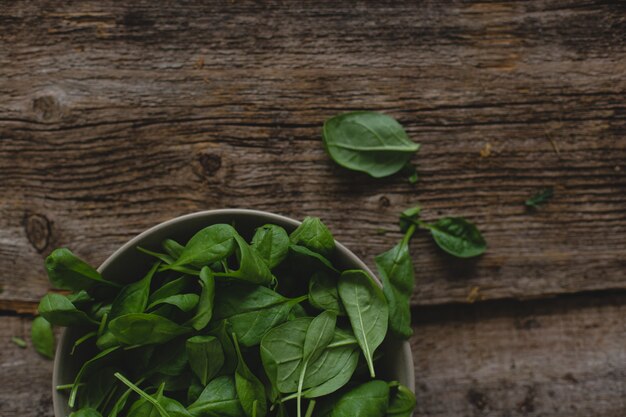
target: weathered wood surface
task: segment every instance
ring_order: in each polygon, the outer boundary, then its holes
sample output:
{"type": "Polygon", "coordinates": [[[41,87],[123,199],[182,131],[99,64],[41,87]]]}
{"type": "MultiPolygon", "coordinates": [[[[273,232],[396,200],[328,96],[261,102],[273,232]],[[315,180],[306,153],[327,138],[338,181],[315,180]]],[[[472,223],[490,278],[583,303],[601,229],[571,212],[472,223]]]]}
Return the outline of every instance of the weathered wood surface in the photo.
{"type": "MultiPolygon", "coordinates": [[[[418,403],[415,416],[485,416],[622,417],[626,411],[626,348],[623,343],[626,332],[626,296],[601,296],[567,297],[548,304],[542,301],[526,302],[492,302],[475,306],[450,308],[430,307],[420,308],[416,313],[412,346],[414,352],[418,403]]],[[[50,385],[52,362],[40,358],[31,348],[21,349],[10,342],[11,335],[28,336],[30,319],[7,317],[0,320],[0,379],[0,414],[4,417],[52,417],[50,385]]]]}
{"type": "Polygon", "coordinates": [[[0,6],[0,275],[3,307],[11,309],[15,302],[37,300],[47,289],[42,260],[55,246],[67,245],[96,265],[134,234],[173,216],[204,209],[234,207],[265,209],[298,218],[314,214],[327,220],[338,238],[368,261],[397,241],[396,216],[403,209],[420,201],[426,218],[459,214],[476,221],[490,243],[489,253],[476,262],[454,262],[437,252],[427,236],[416,237],[413,247],[418,279],[414,304],[465,302],[470,293],[482,299],[541,296],[566,292],[625,287],[626,231],[626,49],[625,8],[622,2],[358,2],[165,2],[3,2],[0,6]],[[323,119],[352,108],[385,111],[402,121],[412,138],[424,146],[416,158],[422,179],[415,187],[398,177],[378,181],[335,167],[324,152],[319,136],[323,119]],[[522,202],[541,187],[553,185],[557,194],[550,204],[536,212],[527,212],[522,202]]]}

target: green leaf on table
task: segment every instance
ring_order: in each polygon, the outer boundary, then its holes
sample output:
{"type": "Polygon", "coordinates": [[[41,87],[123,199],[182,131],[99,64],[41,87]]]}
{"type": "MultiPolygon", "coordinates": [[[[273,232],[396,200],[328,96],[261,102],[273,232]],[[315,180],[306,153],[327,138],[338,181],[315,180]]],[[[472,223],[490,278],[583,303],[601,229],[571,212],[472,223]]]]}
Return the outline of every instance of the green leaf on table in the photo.
{"type": "Polygon", "coordinates": [[[51,283],[55,288],[75,291],[88,290],[99,285],[118,288],[119,284],[103,279],[99,272],[94,268],[73,254],[69,249],[64,248],[55,249],[45,260],[45,265],[48,276],[51,283]]]}
{"type": "Polygon", "coordinates": [[[313,217],[306,217],[300,225],[293,231],[289,237],[292,244],[304,247],[325,257],[331,254],[335,247],[335,241],[330,231],[324,223],[319,218],[313,217]]]}
{"type": "Polygon", "coordinates": [[[360,385],[343,394],[336,402],[333,407],[329,417],[385,417],[389,403],[389,387],[386,382],[378,380],[373,380],[360,385]]]}
{"type": "Polygon", "coordinates": [[[537,192],[531,197],[525,201],[525,206],[532,208],[536,208],[543,204],[547,203],[554,196],[554,192],[553,187],[548,187],[537,192]]]}
{"type": "Polygon", "coordinates": [[[343,272],[339,280],[338,289],[339,294],[349,319],[356,338],[364,354],[372,378],[376,377],[373,363],[373,355],[384,339],[388,328],[388,307],[384,294],[380,288],[364,270],[349,270],[343,272]]]}
{"type": "Polygon", "coordinates": [[[442,218],[433,224],[427,225],[435,241],[439,247],[451,255],[462,258],[468,258],[478,256],[485,252],[487,245],[482,235],[475,225],[462,218],[442,218]]]}
{"type": "Polygon", "coordinates": [[[311,278],[309,282],[309,303],[314,307],[321,310],[327,310],[332,311],[339,315],[345,315],[345,311],[339,297],[337,286],[337,279],[331,276],[327,273],[323,271],[316,271],[311,278]]]}
{"type": "Polygon", "coordinates": [[[193,327],[195,330],[199,331],[205,328],[211,320],[213,316],[215,293],[215,278],[210,268],[205,266],[200,270],[199,282],[201,286],[201,291],[195,314],[186,324],[193,327]]]}
{"type": "Polygon", "coordinates": [[[21,348],[25,348],[27,347],[27,343],[26,342],[23,338],[15,336],[11,338],[11,341],[17,346],[21,348]]]}
{"type": "Polygon", "coordinates": [[[207,266],[215,262],[225,259],[232,254],[235,248],[234,236],[238,236],[236,231],[232,226],[225,224],[216,224],[205,228],[196,233],[187,243],[179,256],[171,266],[190,265],[197,267],[207,266]]]}
{"type": "Polygon", "coordinates": [[[55,340],[53,329],[51,324],[44,317],[38,316],[33,321],[31,325],[31,337],[32,343],[36,351],[43,356],[51,359],[54,358],[55,340]]]}
{"type": "Polygon", "coordinates": [[[233,334],[233,340],[238,359],[238,364],[235,373],[235,384],[237,395],[240,399],[241,405],[245,413],[249,417],[264,417],[267,413],[267,406],[265,394],[265,389],[263,384],[250,370],[244,360],[239,347],[236,334],[233,334]]]}
{"type": "Polygon", "coordinates": [[[416,226],[412,226],[407,232],[401,242],[388,251],[376,256],[375,261],[378,271],[383,283],[383,292],[387,301],[389,312],[389,327],[392,333],[396,336],[403,339],[408,339],[413,333],[411,326],[410,296],[412,295],[414,284],[414,268],[410,257],[408,244],[416,226]]]}
{"type": "Polygon", "coordinates": [[[268,288],[242,283],[232,283],[219,289],[220,295],[215,301],[214,320],[220,320],[227,319],[233,332],[237,334],[238,339],[242,346],[249,347],[259,344],[262,338],[270,329],[287,320],[290,312],[295,305],[307,298],[306,296],[291,299],[287,298],[268,288]]]}
{"type": "Polygon", "coordinates": [[[54,325],[65,326],[96,325],[99,323],[89,317],[85,312],[78,310],[66,296],[54,293],[49,293],[42,298],[39,305],[38,310],[41,316],[45,318],[49,322],[54,325]]]}
{"type": "Polygon", "coordinates": [[[251,245],[271,270],[277,266],[284,260],[288,253],[290,240],[288,235],[284,228],[276,225],[267,224],[256,229],[251,245]]]}
{"type": "Polygon", "coordinates": [[[399,222],[400,226],[400,230],[404,233],[406,233],[410,226],[418,223],[419,218],[421,211],[421,206],[415,206],[405,210],[401,213],[399,222]]]}
{"type": "Polygon", "coordinates": [[[189,338],[186,342],[186,347],[190,366],[192,370],[199,379],[204,387],[218,374],[224,363],[224,353],[221,344],[217,338],[213,336],[200,335],[189,338]]]}
{"type": "Polygon", "coordinates": [[[111,321],[109,325],[109,329],[120,342],[129,345],[143,345],[164,343],[178,336],[191,332],[191,328],[180,325],[164,317],[155,314],[137,313],[131,313],[116,318],[111,321]]]}
{"type": "Polygon", "coordinates": [[[391,117],[381,113],[365,111],[359,111],[337,115],[325,121],[323,128],[323,139],[325,147],[330,156],[337,164],[352,170],[364,172],[375,178],[385,177],[399,172],[419,149],[419,145],[410,140],[403,128],[396,120],[391,117]]]}

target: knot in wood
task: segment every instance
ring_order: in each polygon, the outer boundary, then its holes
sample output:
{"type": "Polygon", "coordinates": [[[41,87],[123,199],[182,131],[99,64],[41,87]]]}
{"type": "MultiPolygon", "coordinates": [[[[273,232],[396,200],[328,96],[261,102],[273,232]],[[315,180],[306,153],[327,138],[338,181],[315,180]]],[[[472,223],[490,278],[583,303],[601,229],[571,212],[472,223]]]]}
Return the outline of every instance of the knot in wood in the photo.
{"type": "Polygon", "coordinates": [[[221,168],[222,162],[220,155],[203,153],[199,155],[198,160],[202,168],[203,172],[205,176],[211,176],[215,175],[217,171],[221,168]]]}
{"type": "Polygon", "coordinates": [[[385,196],[381,196],[379,199],[378,203],[381,208],[385,208],[390,206],[390,200],[385,196]]]}
{"type": "Polygon", "coordinates": [[[24,220],[24,225],[25,233],[29,241],[36,250],[41,253],[45,250],[49,243],[51,234],[51,228],[50,221],[44,215],[27,213],[24,220]]]}
{"type": "Polygon", "coordinates": [[[33,101],[33,110],[35,114],[40,120],[47,121],[51,121],[56,120],[60,118],[62,114],[62,110],[61,106],[59,102],[54,96],[49,95],[45,95],[35,98],[33,101]]]}

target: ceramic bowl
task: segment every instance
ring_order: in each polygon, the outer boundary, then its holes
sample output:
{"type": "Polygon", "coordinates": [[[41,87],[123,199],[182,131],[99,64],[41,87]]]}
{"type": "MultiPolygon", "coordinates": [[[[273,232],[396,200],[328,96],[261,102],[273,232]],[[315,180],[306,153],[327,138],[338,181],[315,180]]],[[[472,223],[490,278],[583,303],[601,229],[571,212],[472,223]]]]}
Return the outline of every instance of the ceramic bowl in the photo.
{"type": "MultiPolygon", "coordinates": [[[[118,281],[131,280],[143,275],[150,266],[151,261],[148,257],[136,250],[137,246],[152,248],[159,247],[161,241],[168,237],[184,243],[200,229],[216,223],[235,223],[237,230],[244,234],[252,235],[254,229],[268,223],[280,225],[290,232],[301,223],[288,217],[262,211],[241,209],[223,209],[218,210],[203,211],[186,215],[169,220],[150,228],[129,241],[112,254],[98,269],[104,277],[118,281]]],[[[78,356],[69,356],[74,342],[83,333],[76,329],[68,329],[61,336],[54,362],[53,381],[53,402],[56,417],[66,417],[70,413],[66,391],[57,391],[54,386],[72,383],[74,376],[85,359],[78,356]]],[[[379,366],[381,377],[397,380],[414,391],[415,386],[413,361],[409,342],[392,342],[382,346],[383,356],[379,366]]],[[[336,249],[331,259],[341,269],[363,269],[380,282],[363,261],[344,246],[337,242],[336,249]]]]}

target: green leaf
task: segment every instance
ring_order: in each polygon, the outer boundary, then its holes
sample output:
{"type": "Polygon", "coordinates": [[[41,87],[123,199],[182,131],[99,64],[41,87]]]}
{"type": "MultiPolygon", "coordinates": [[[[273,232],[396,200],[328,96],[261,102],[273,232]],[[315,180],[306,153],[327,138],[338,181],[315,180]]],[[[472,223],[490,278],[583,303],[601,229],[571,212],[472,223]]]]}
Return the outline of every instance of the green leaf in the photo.
{"type": "Polygon", "coordinates": [[[129,345],[143,345],[164,343],[178,336],[191,332],[191,328],[182,326],[166,318],[154,314],[138,313],[131,313],[116,318],[110,322],[109,328],[115,337],[122,343],[129,345]]]}
{"type": "Polygon", "coordinates": [[[177,242],[171,239],[166,239],[162,242],[162,246],[168,255],[174,259],[178,259],[183,252],[185,247],[177,242]]]}
{"type": "Polygon", "coordinates": [[[232,254],[235,248],[234,236],[239,236],[232,226],[225,224],[216,224],[205,228],[196,233],[187,243],[184,249],[178,258],[172,265],[192,265],[198,267],[207,266],[217,261],[225,259],[232,254]]]}
{"type": "Polygon", "coordinates": [[[527,207],[536,208],[543,204],[547,203],[554,196],[554,192],[553,187],[548,187],[537,192],[531,197],[524,202],[527,207]]]}
{"type": "Polygon", "coordinates": [[[117,389],[115,385],[117,381],[113,374],[116,371],[111,367],[105,367],[94,372],[87,380],[81,394],[78,398],[78,408],[89,408],[99,409],[113,389],[117,389]]]}
{"type": "Polygon", "coordinates": [[[83,364],[76,376],[70,393],[68,403],[71,409],[74,407],[79,386],[82,381],[83,377],[93,372],[98,369],[101,369],[111,357],[111,355],[119,349],[119,346],[115,346],[100,352],[90,359],[83,363],[83,364]]]}
{"type": "Polygon", "coordinates": [[[213,336],[195,336],[186,340],[186,347],[190,366],[192,370],[204,386],[218,374],[224,363],[224,353],[221,345],[218,339],[213,336]]]}
{"type": "Polygon", "coordinates": [[[340,300],[337,288],[337,280],[333,277],[323,271],[316,271],[311,278],[309,282],[309,303],[314,307],[321,310],[327,310],[332,311],[339,315],[345,315],[345,311],[340,300]]]}
{"type": "Polygon", "coordinates": [[[292,244],[302,246],[312,251],[325,256],[329,256],[335,248],[335,241],[329,229],[322,222],[319,218],[313,217],[306,217],[296,230],[293,231],[289,237],[292,244]]]}
{"type": "Polygon", "coordinates": [[[54,358],[55,340],[53,329],[51,324],[43,317],[39,316],[34,319],[31,326],[31,339],[35,350],[43,356],[51,359],[54,358]]]}
{"type": "Polygon", "coordinates": [[[439,247],[451,255],[462,258],[468,258],[478,256],[484,253],[486,249],[486,243],[483,237],[475,225],[462,218],[442,218],[432,225],[428,226],[435,241],[439,247]]]}
{"type": "Polygon", "coordinates": [[[416,406],[416,399],[414,394],[406,386],[396,383],[390,383],[389,385],[391,389],[389,406],[385,415],[385,417],[411,417],[416,406]]]}
{"type": "Polygon", "coordinates": [[[236,270],[229,270],[225,272],[215,273],[215,276],[228,277],[237,279],[255,284],[269,284],[274,279],[268,266],[256,251],[242,238],[238,234],[233,237],[238,247],[239,268],[236,270]]]}
{"type": "Polygon", "coordinates": [[[236,368],[238,360],[234,345],[227,329],[228,325],[228,320],[222,320],[214,327],[209,330],[208,334],[217,338],[219,341],[224,353],[224,363],[222,368],[220,371],[220,375],[232,375],[236,368]]]}
{"type": "Polygon", "coordinates": [[[233,340],[238,358],[238,364],[235,373],[235,384],[237,395],[241,401],[241,405],[245,413],[249,417],[265,417],[267,410],[267,406],[264,386],[261,382],[250,370],[246,364],[241,353],[237,339],[236,334],[233,334],[233,340]]]}
{"type": "Polygon", "coordinates": [[[103,279],[99,272],[88,264],[73,254],[69,249],[64,248],[55,249],[45,260],[45,265],[51,285],[56,288],[75,291],[88,290],[98,285],[102,285],[112,287],[120,287],[120,285],[103,279]]]}
{"type": "Polygon", "coordinates": [[[27,346],[26,341],[22,338],[14,336],[14,337],[11,338],[11,341],[17,346],[21,348],[26,348],[27,346]]]}
{"type": "Polygon", "coordinates": [[[411,225],[419,223],[418,222],[421,211],[421,206],[414,206],[403,211],[400,216],[400,229],[404,234],[408,230],[411,225]]]}
{"type": "Polygon", "coordinates": [[[215,293],[215,280],[214,275],[208,267],[203,267],[201,271],[200,270],[199,282],[202,288],[195,315],[185,324],[191,326],[196,330],[199,331],[205,328],[208,324],[213,316],[215,293]]]}
{"type": "Polygon", "coordinates": [[[289,237],[285,229],[279,226],[270,224],[267,224],[256,229],[255,235],[253,237],[251,245],[256,251],[270,269],[272,269],[279,265],[286,257],[289,249],[289,237]]]}
{"type": "MultiPolygon", "coordinates": [[[[157,374],[175,377],[181,375],[188,367],[189,361],[188,352],[186,346],[186,338],[182,337],[171,340],[167,343],[156,346],[151,356],[144,376],[148,377],[157,374]]],[[[169,385],[167,388],[170,389],[169,385]]]]}
{"type": "Polygon", "coordinates": [[[306,296],[293,299],[287,298],[265,287],[239,283],[233,283],[221,288],[220,294],[215,301],[214,319],[219,320],[227,319],[234,333],[236,333],[242,346],[249,347],[259,344],[266,332],[277,325],[286,321],[294,305],[306,299],[306,296]]]}
{"type": "Polygon", "coordinates": [[[319,268],[319,266],[325,267],[329,270],[335,272],[339,272],[332,264],[329,260],[320,254],[312,251],[306,247],[292,244],[290,247],[290,251],[298,257],[301,258],[308,259],[312,260],[311,265],[307,265],[307,269],[319,268]]]}
{"type": "Polygon", "coordinates": [[[79,310],[63,295],[54,293],[49,293],[42,298],[38,308],[40,315],[52,324],[62,326],[85,325],[89,324],[90,325],[98,324],[99,323],[87,316],[87,314],[79,310]]]}
{"type": "Polygon", "coordinates": [[[356,387],[341,396],[335,404],[330,414],[330,417],[384,417],[388,408],[389,400],[389,388],[386,382],[378,380],[374,380],[363,384],[356,387]]]}
{"type": "Polygon", "coordinates": [[[376,377],[373,362],[373,356],[375,351],[385,338],[388,326],[388,307],[383,292],[364,270],[349,270],[343,272],[339,280],[338,289],[339,294],[353,329],[356,338],[364,354],[372,378],[376,377]]]}
{"type": "Polygon", "coordinates": [[[83,408],[81,409],[73,412],[68,416],[71,417],[102,417],[102,414],[95,409],[93,408],[83,408]]]}
{"type": "Polygon", "coordinates": [[[240,417],[244,415],[244,411],[242,408],[241,403],[237,395],[234,378],[231,375],[219,377],[211,381],[204,389],[197,400],[188,407],[188,410],[193,417],[240,417]]]}
{"type": "Polygon", "coordinates": [[[323,140],[327,151],[332,159],[338,164],[346,168],[367,173],[376,178],[385,177],[400,171],[411,158],[419,150],[419,145],[411,141],[400,124],[391,117],[377,112],[357,111],[359,112],[344,113],[326,120],[323,127],[323,140]]]}
{"type": "Polygon", "coordinates": [[[150,296],[148,300],[148,306],[159,300],[185,292],[189,286],[190,278],[186,276],[183,276],[172,280],[165,283],[159,288],[154,291],[150,296]]]}
{"type": "Polygon", "coordinates": [[[383,292],[387,301],[389,310],[389,327],[392,333],[397,337],[407,339],[413,334],[411,326],[411,314],[409,301],[413,291],[414,283],[414,268],[410,257],[408,243],[415,229],[414,225],[409,228],[402,241],[388,251],[376,256],[375,261],[378,271],[383,283],[383,292]]]}
{"type": "Polygon", "coordinates": [[[186,312],[190,311],[197,306],[200,297],[196,294],[190,293],[181,294],[173,295],[159,299],[150,304],[145,310],[151,310],[157,306],[164,304],[172,305],[180,309],[181,311],[186,312]]]}

